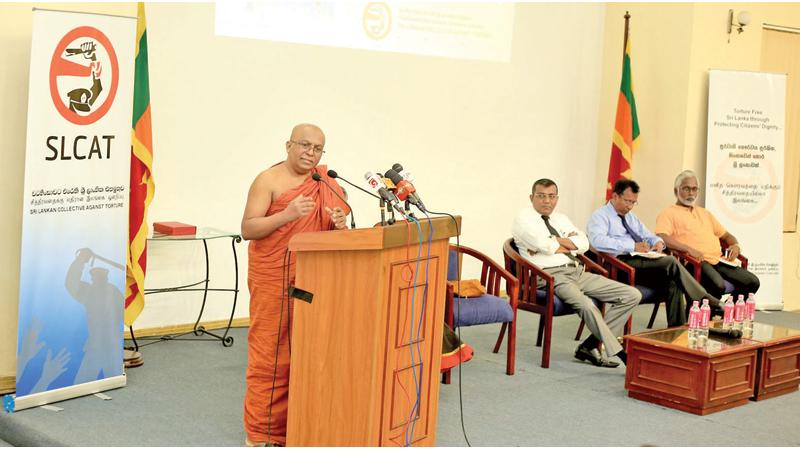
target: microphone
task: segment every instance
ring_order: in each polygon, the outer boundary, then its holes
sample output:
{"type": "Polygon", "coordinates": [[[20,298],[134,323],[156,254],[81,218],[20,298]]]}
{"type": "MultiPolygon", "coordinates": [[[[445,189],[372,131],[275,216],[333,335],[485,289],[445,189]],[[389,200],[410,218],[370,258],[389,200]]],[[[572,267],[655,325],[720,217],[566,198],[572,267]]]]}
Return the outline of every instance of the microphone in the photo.
{"type": "Polygon", "coordinates": [[[396,171],[401,177],[410,183],[413,183],[413,176],[410,171],[404,170],[403,166],[399,163],[396,163],[392,166],[392,170],[396,171]]]}
{"type": "Polygon", "coordinates": [[[351,221],[351,229],[355,229],[356,227],[354,218],[353,209],[346,200],[333,189],[325,180],[323,180],[320,174],[315,171],[312,175],[312,179],[318,182],[321,182],[327,186],[331,191],[335,195],[346,204],[350,211],[351,221]]]}
{"type": "Polygon", "coordinates": [[[397,186],[397,197],[401,200],[406,200],[406,199],[416,206],[422,211],[426,210],[413,185],[409,181],[404,180],[395,170],[391,169],[386,171],[385,176],[391,180],[397,186]]]}
{"type": "Polygon", "coordinates": [[[358,186],[339,176],[337,172],[333,170],[327,170],[327,174],[330,178],[337,179],[341,180],[355,188],[377,199],[381,199],[382,198],[366,190],[359,186],[358,186]]]}
{"type": "Polygon", "coordinates": [[[724,337],[735,338],[740,338],[744,335],[741,330],[731,329],[726,330],[726,329],[717,328],[709,327],[709,333],[715,335],[724,337]]]}
{"type": "Polygon", "coordinates": [[[377,175],[372,172],[366,172],[364,177],[368,184],[371,188],[379,193],[381,197],[399,211],[401,211],[398,198],[386,188],[381,178],[377,175]]]}

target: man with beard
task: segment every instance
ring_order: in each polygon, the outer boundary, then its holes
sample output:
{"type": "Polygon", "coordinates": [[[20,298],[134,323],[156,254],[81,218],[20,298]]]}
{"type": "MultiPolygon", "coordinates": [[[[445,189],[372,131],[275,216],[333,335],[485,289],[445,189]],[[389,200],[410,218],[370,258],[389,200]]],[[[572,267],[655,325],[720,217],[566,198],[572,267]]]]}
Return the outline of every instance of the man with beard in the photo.
{"type": "Polygon", "coordinates": [[[724,293],[726,280],[734,286],[734,295],[745,295],[756,292],[761,284],[754,274],[743,268],[733,265],[741,251],[738,240],[724,228],[710,212],[695,204],[699,191],[697,177],[693,171],[685,170],[677,176],[674,186],[674,192],[677,202],[662,211],[657,218],[655,231],[666,243],[668,248],[682,251],[701,261],[701,283],[712,296],[720,297],[724,293]],[[724,257],[721,251],[720,239],[728,245],[729,254],[724,257]]]}

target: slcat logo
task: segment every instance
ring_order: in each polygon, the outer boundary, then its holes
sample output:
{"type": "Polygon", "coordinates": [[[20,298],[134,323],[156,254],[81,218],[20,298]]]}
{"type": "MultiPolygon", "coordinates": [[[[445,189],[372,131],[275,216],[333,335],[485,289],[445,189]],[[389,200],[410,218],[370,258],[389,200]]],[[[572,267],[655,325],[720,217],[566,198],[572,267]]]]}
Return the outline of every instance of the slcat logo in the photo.
{"type": "Polygon", "coordinates": [[[49,78],[50,93],[56,110],[69,122],[79,125],[89,125],[101,119],[109,110],[113,103],[118,86],[119,74],[119,66],[115,50],[106,35],[94,27],[82,26],[69,31],[60,41],[55,49],[51,60],[49,78]]]}

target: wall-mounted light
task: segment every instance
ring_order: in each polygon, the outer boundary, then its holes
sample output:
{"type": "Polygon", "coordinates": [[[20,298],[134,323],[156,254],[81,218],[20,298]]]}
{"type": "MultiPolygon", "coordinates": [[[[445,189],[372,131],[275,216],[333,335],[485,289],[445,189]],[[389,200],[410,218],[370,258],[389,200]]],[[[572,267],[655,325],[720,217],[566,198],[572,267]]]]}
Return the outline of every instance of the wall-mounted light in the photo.
{"type": "Polygon", "coordinates": [[[751,22],[751,16],[750,12],[746,11],[740,11],[736,17],[736,21],[734,23],[734,13],[733,9],[729,9],[728,18],[727,30],[728,36],[728,42],[730,42],[730,36],[734,28],[740,33],[744,32],[744,27],[751,22]]]}

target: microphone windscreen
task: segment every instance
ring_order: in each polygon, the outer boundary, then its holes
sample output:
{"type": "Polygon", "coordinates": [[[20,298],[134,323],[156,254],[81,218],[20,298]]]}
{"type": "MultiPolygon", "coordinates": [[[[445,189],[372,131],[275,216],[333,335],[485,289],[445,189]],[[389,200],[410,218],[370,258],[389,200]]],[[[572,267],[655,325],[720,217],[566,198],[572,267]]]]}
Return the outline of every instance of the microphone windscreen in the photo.
{"type": "Polygon", "coordinates": [[[331,169],[327,171],[327,175],[332,178],[337,178],[338,176],[337,172],[331,169]]]}
{"type": "Polygon", "coordinates": [[[708,332],[715,335],[733,338],[742,338],[742,331],[733,329],[723,329],[711,327],[708,332]]]}
{"type": "Polygon", "coordinates": [[[312,174],[312,179],[316,181],[320,181],[321,180],[321,176],[320,174],[315,172],[315,173],[312,174]]]}
{"type": "Polygon", "coordinates": [[[401,180],[402,182],[402,177],[394,170],[391,169],[386,171],[385,176],[387,178],[389,178],[396,186],[401,180]]]}
{"type": "Polygon", "coordinates": [[[403,167],[400,163],[396,163],[392,166],[392,170],[393,170],[399,173],[403,171],[403,167]]]}

